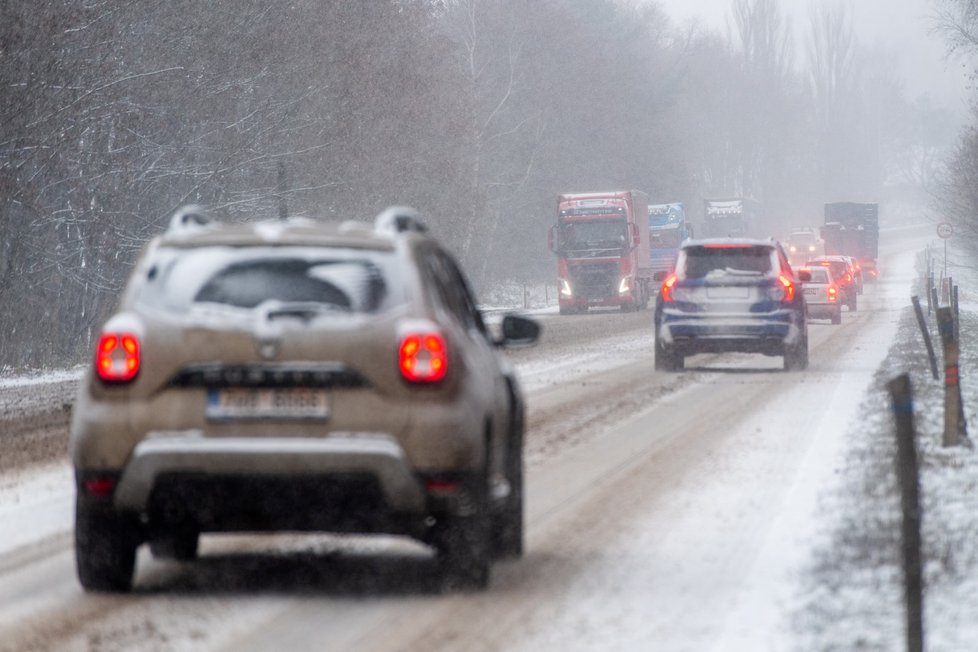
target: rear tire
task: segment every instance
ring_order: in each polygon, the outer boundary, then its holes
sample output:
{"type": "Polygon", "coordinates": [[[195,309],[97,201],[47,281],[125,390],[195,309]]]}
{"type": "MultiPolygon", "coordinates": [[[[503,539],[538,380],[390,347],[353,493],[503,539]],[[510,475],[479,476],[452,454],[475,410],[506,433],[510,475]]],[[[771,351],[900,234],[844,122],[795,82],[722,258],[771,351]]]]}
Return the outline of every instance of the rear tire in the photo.
{"type": "Polygon", "coordinates": [[[857,312],[857,295],[853,292],[850,296],[847,305],[850,312],[857,312]]]}
{"type": "Polygon", "coordinates": [[[808,354],[808,343],[807,337],[802,340],[800,344],[793,348],[785,351],[783,362],[783,369],[786,371],[800,371],[806,369],[809,363],[808,354]]]}
{"type": "Polygon", "coordinates": [[[492,557],[497,558],[521,558],[524,550],[524,468],[523,461],[524,415],[522,405],[518,404],[514,408],[505,471],[510,491],[499,511],[494,515],[492,531],[492,557]]]}
{"type": "Polygon", "coordinates": [[[122,593],[131,591],[135,569],[136,551],[140,542],[139,537],[138,520],[133,516],[118,513],[110,508],[94,508],[76,500],[75,549],[77,577],[85,591],[114,592],[122,593]]]}
{"type": "Polygon", "coordinates": [[[490,578],[492,545],[488,507],[488,483],[484,472],[479,486],[474,492],[479,495],[473,496],[472,515],[444,514],[438,517],[431,533],[431,544],[436,550],[437,562],[446,588],[454,588],[483,590],[488,587],[490,578]]]}
{"type": "Polygon", "coordinates": [[[682,355],[666,350],[657,337],[655,340],[655,345],[654,366],[655,370],[675,372],[683,369],[684,363],[684,358],[682,355]]]}
{"type": "Polygon", "coordinates": [[[841,305],[836,311],[832,313],[831,318],[831,322],[833,325],[837,325],[841,324],[842,320],[841,311],[841,305]]]}

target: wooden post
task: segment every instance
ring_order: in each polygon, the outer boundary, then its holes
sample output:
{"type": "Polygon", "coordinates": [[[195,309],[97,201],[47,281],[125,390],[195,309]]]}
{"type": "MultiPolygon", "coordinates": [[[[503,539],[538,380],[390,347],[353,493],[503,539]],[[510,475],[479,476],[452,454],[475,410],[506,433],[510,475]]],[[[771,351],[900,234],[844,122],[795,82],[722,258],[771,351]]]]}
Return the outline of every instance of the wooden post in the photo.
{"type": "Polygon", "coordinates": [[[921,550],[921,515],[919,501],[919,481],[915,439],[912,386],[908,374],[904,373],[887,383],[896,424],[897,444],[897,474],[901,489],[903,566],[905,585],[907,650],[911,652],[923,652],[923,580],[921,550]]]}
{"type": "Polygon", "coordinates": [[[943,438],[943,445],[947,447],[957,445],[963,428],[960,417],[963,413],[963,408],[959,380],[959,345],[954,336],[953,316],[951,307],[943,307],[938,309],[937,314],[938,325],[943,347],[945,370],[945,383],[944,410],[945,424],[943,438]]]}
{"type": "Polygon", "coordinates": [[[954,285],[952,288],[952,305],[954,320],[954,329],[955,339],[960,343],[960,333],[959,310],[958,285],[954,285]]]}
{"type": "Polygon", "coordinates": [[[932,287],[930,291],[931,293],[931,299],[935,312],[939,309],[940,305],[938,296],[938,292],[936,288],[932,287]]]}
{"type": "Polygon", "coordinates": [[[918,296],[912,296],[911,300],[914,308],[918,324],[922,334],[926,348],[933,378],[938,381],[939,377],[936,356],[927,325],[926,320],[921,307],[918,296]]]}

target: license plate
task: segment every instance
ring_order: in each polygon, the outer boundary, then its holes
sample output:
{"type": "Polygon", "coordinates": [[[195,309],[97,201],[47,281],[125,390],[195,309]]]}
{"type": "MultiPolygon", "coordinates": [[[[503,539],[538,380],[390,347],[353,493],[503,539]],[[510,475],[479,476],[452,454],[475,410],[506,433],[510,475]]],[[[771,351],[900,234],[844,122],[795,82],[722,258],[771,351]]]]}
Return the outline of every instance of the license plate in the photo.
{"type": "Polygon", "coordinates": [[[807,295],[817,295],[819,291],[815,288],[804,288],[804,294],[807,295]]]}
{"type": "Polygon", "coordinates": [[[740,286],[721,286],[717,287],[707,287],[707,297],[711,299],[745,299],[749,298],[750,290],[748,287],[740,286]]]}
{"type": "Polygon", "coordinates": [[[303,389],[223,389],[209,391],[206,412],[207,418],[213,420],[297,419],[326,420],[330,415],[329,393],[325,390],[303,389]]]}

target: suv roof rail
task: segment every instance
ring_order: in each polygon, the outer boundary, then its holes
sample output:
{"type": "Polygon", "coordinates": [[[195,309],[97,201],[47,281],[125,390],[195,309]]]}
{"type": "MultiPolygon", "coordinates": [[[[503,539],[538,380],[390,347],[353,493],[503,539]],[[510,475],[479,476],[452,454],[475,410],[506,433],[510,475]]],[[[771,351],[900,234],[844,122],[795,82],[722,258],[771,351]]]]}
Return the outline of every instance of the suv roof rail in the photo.
{"type": "Polygon", "coordinates": [[[194,204],[182,207],[175,212],[171,218],[167,231],[168,233],[172,233],[194,228],[205,226],[212,221],[206,214],[202,206],[194,204]]]}
{"type": "Polygon", "coordinates": [[[404,206],[391,206],[380,213],[374,220],[374,231],[398,234],[408,232],[427,233],[428,227],[421,221],[419,213],[415,209],[404,206]]]}

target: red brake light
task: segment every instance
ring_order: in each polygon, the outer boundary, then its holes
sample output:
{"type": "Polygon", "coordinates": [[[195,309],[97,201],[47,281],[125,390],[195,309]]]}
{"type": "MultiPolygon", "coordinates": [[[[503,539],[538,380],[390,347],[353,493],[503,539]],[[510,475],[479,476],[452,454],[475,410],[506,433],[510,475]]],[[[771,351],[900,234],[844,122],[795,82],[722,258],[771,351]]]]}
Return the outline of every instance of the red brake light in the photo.
{"type": "Polygon", "coordinates": [[[669,275],[663,283],[661,289],[661,294],[663,302],[674,302],[673,292],[673,288],[678,279],[677,275],[674,273],[669,275]]]}
{"type": "Polygon", "coordinates": [[[103,333],[98,343],[95,362],[97,377],[106,382],[130,382],[136,377],[139,371],[141,359],[139,339],[133,333],[103,333]]]}
{"type": "Polygon", "coordinates": [[[852,275],[848,272],[847,272],[845,276],[846,283],[852,283],[853,279],[852,275]]]}
{"type": "Polygon", "coordinates": [[[829,301],[834,301],[837,299],[837,295],[838,289],[833,285],[828,287],[828,297],[829,301]]]}
{"type": "Polygon", "coordinates": [[[116,483],[115,478],[89,478],[83,484],[84,490],[87,495],[103,498],[111,495],[115,489],[116,483]]]}
{"type": "Polygon", "coordinates": [[[440,332],[423,332],[421,333],[409,333],[402,338],[399,350],[399,368],[404,378],[410,381],[419,383],[442,381],[446,374],[448,361],[445,340],[440,332]]]}
{"type": "Polygon", "coordinates": [[[791,280],[787,277],[782,274],[777,278],[784,288],[785,295],[784,297],[784,301],[792,301],[794,296],[794,285],[791,280]]]}

